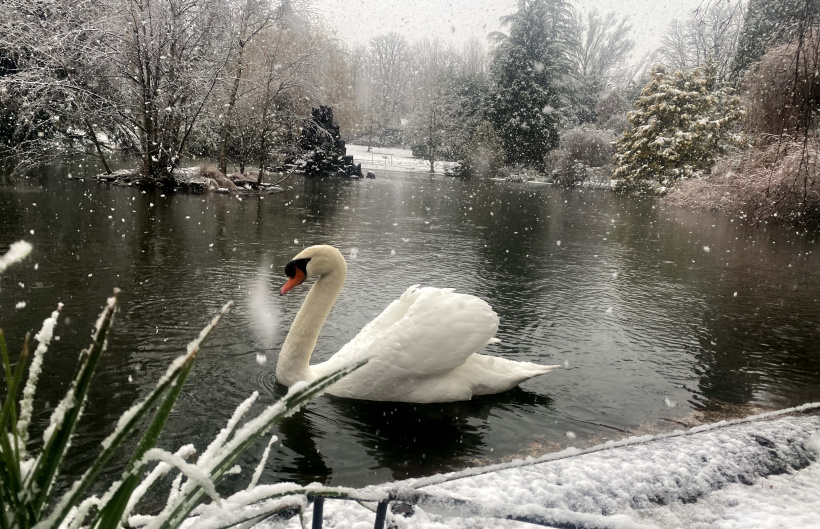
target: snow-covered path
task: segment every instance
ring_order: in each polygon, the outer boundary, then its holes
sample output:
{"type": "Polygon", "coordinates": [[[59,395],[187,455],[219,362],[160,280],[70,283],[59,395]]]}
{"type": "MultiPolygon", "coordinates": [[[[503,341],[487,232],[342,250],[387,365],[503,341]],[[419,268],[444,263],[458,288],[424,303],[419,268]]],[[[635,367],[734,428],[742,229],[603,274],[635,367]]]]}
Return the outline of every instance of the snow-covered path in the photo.
{"type": "MultiPolygon", "coordinates": [[[[820,465],[817,460],[820,449],[820,415],[797,414],[778,417],[774,414],[694,428],[685,432],[628,439],[582,451],[570,449],[540,458],[389,484],[392,491],[420,492],[426,496],[410,518],[388,513],[388,519],[399,528],[512,527],[542,526],[576,528],[639,528],[660,527],[715,528],[807,528],[820,526],[820,465]]],[[[375,514],[352,501],[326,501],[323,527],[360,529],[373,526],[375,514]]],[[[299,527],[298,520],[289,520],[287,527],[299,527]]],[[[820,404],[803,407],[816,410],[820,404]]]]}

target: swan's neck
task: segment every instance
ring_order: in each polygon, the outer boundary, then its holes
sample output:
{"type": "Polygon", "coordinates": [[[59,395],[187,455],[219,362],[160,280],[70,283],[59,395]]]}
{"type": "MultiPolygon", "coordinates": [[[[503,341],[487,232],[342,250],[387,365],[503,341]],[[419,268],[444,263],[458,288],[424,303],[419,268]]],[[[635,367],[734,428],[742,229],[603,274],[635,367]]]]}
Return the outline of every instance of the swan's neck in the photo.
{"type": "Polygon", "coordinates": [[[313,378],[310,372],[309,361],[322,327],[341,290],[345,280],[346,271],[344,266],[330,273],[320,276],[311,289],[296,316],[282,347],[277,364],[276,373],[277,381],[288,386],[302,380],[311,381],[313,378]]]}

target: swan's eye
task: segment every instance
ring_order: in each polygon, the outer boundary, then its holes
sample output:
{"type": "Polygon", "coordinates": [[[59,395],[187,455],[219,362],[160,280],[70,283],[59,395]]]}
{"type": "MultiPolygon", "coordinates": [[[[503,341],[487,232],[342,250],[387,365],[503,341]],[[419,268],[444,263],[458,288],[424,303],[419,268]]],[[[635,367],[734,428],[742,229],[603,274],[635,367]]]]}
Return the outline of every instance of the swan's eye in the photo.
{"type": "Polygon", "coordinates": [[[285,268],[285,273],[289,278],[293,278],[296,274],[296,270],[299,269],[306,277],[307,273],[306,268],[307,264],[310,260],[310,258],[305,258],[301,259],[296,259],[288,263],[285,268]]]}

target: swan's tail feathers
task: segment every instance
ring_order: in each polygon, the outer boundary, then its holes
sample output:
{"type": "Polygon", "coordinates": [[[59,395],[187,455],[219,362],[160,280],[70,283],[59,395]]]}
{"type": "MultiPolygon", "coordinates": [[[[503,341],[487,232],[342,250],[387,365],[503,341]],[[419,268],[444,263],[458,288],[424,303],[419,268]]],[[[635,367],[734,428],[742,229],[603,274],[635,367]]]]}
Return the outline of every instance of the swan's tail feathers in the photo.
{"type": "Polygon", "coordinates": [[[490,338],[487,342],[486,345],[492,345],[496,344],[501,343],[501,340],[497,338],[493,337],[494,338],[490,338]]]}

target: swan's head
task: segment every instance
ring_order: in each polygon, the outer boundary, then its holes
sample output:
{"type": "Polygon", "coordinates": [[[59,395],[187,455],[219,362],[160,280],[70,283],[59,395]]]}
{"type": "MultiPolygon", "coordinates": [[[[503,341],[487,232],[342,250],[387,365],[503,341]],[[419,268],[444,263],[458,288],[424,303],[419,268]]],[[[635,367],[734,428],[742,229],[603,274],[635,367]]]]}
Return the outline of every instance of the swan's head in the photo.
{"type": "Polygon", "coordinates": [[[285,273],[289,278],[280,291],[280,296],[285,294],[308,279],[321,277],[336,273],[346,274],[346,263],[341,253],[334,247],[327,245],[318,245],[307,248],[294,257],[285,267],[285,273]]]}

